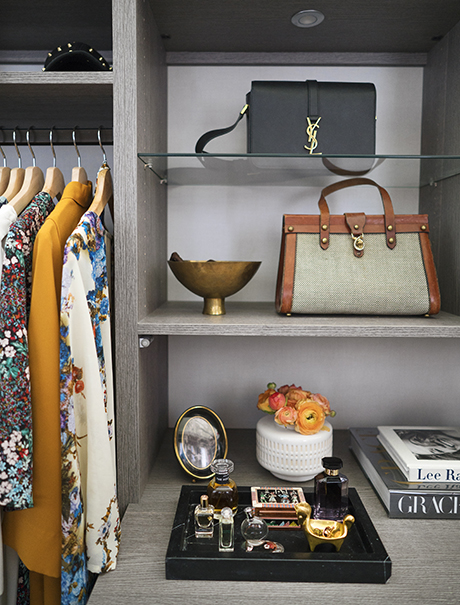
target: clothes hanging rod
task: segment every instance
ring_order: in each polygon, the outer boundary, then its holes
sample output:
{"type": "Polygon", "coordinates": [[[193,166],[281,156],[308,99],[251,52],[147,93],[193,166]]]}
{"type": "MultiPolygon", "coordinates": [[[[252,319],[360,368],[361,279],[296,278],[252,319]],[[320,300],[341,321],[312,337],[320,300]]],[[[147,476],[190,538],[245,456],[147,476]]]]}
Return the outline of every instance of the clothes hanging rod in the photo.
{"type": "Polygon", "coordinates": [[[27,145],[27,132],[29,132],[29,138],[31,146],[44,145],[50,145],[50,132],[52,132],[52,141],[53,145],[74,145],[73,134],[75,131],[75,140],[78,145],[99,145],[98,133],[100,133],[101,141],[104,145],[113,145],[113,129],[110,127],[83,128],[79,127],[71,128],[36,128],[32,127],[4,128],[0,127],[0,146],[10,146],[14,145],[14,140],[13,136],[15,132],[17,146],[22,146],[27,145]]]}

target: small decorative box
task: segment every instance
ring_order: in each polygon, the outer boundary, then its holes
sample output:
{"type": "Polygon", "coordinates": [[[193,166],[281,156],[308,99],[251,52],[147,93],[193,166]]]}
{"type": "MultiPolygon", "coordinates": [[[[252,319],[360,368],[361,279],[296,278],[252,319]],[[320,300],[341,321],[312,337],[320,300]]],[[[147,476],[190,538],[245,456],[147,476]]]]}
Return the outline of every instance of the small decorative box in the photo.
{"type": "Polygon", "coordinates": [[[251,495],[252,505],[255,510],[255,514],[265,520],[270,527],[298,529],[297,517],[295,509],[295,505],[301,502],[305,502],[305,497],[302,488],[294,487],[251,487],[251,495]]]}

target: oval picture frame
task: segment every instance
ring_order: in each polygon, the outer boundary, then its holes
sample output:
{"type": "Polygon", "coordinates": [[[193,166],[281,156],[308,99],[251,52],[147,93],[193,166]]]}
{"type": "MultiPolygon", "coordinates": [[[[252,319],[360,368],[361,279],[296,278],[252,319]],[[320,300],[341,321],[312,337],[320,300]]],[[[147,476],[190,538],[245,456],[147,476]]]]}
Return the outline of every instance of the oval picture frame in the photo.
{"type": "Polygon", "coordinates": [[[223,423],[217,414],[212,410],[204,406],[195,406],[186,410],[177,420],[174,431],[174,448],[176,456],[182,468],[191,476],[198,479],[204,479],[211,478],[214,474],[210,469],[212,461],[217,458],[226,458],[228,447],[227,434],[223,423]]]}

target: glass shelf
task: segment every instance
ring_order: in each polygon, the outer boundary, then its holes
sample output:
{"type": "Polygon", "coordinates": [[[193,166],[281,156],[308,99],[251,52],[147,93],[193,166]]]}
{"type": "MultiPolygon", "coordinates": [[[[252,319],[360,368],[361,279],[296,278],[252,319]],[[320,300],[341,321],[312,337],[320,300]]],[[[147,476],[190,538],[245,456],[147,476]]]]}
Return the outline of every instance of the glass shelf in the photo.
{"type": "Polygon", "coordinates": [[[139,153],[138,156],[145,166],[154,172],[162,183],[172,186],[190,185],[195,186],[211,185],[218,186],[229,185],[236,186],[300,186],[323,187],[334,181],[355,176],[365,176],[374,180],[384,187],[418,188],[429,185],[434,186],[439,182],[456,175],[460,174],[460,156],[376,155],[326,155],[225,154],[157,153],[139,153]]]}

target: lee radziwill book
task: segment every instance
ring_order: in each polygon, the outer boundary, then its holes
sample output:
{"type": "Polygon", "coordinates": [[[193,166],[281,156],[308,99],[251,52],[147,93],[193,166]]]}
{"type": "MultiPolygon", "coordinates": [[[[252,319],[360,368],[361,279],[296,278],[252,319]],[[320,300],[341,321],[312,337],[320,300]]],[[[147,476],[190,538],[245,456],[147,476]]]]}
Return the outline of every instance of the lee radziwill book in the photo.
{"type": "Polygon", "coordinates": [[[460,429],[451,427],[397,426],[378,426],[378,438],[409,481],[424,482],[443,482],[460,483],[460,429]]]}
{"type": "Polygon", "coordinates": [[[350,447],[391,518],[459,519],[460,519],[460,483],[409,482],[377,438],[378,430],[375,426],[371,428],[350,428],[350,447]]]}

